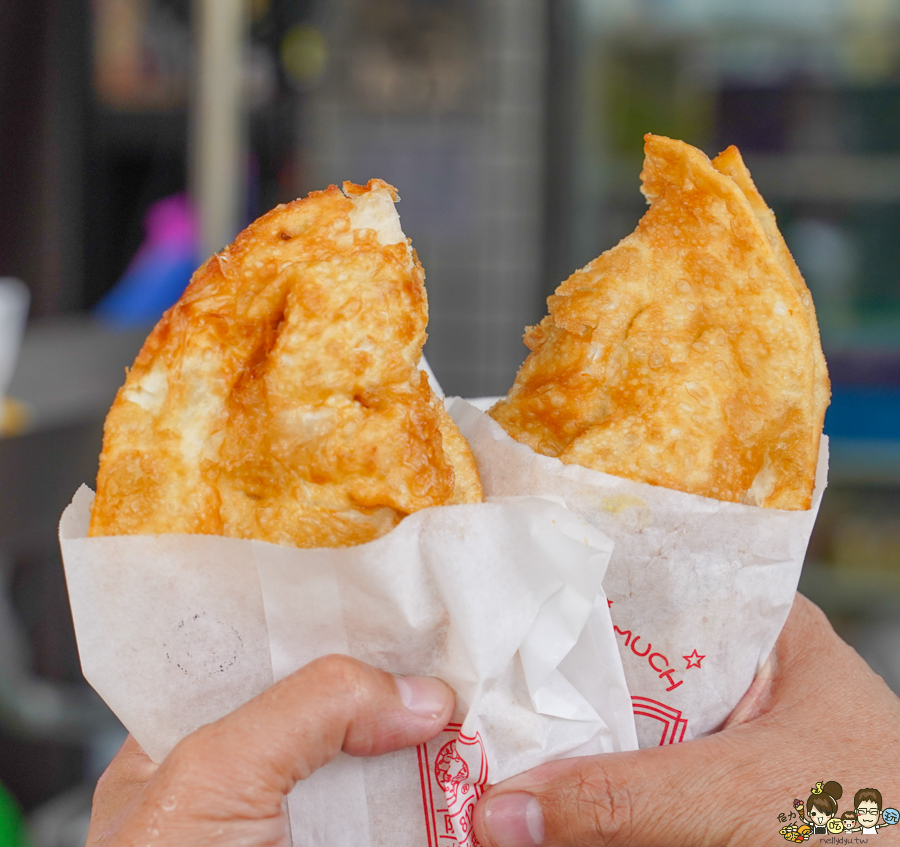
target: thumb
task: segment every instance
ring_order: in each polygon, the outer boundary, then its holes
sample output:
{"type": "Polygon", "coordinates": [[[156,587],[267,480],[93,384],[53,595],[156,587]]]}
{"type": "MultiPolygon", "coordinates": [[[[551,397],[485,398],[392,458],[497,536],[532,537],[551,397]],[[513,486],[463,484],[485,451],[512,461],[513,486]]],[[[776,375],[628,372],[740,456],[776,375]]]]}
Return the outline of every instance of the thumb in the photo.
{"type": "MultiPolygon", "coordinates": [[[[684,845],[731,843],[731,836],[747,823],[738,810],[742,803],[724,802],[716,798],[744,796],[744,785],[755,784],[759,775],[759,752],[765,741],[755,719],[770,707],[772,689],[780,662],[773,653],[719,734],[671,746],[561,760],[545,764],[490,788],[475,807],[474,828],[482,847],[617,847],[678,847],[684,845]]],[[[781,789],[774,779],[769,779],[773,792],[781,789]]],[[[792,791],[790,780],[784,784],[784,792],[792,791]]]]}
{"type": "Polygon", "coordinates": [[[454,695],[444,683],[432,678],[396,677],[345,656],[330,656],[314,661],[273,686],[221,720],[201,728],[181,741],[158,769],[156,784],[189,783],[198,797],[231,797],[233,802],[248,801],[255,809],[278,808],[294,785],[334,758],[340,751],[357,756],[377,755],[425,742],[444,728],[454,708],[454,695]]]}
{"type": "Polygon", "coordinates": [[[556,761],[539,767],[492,787],[481,799],[475,813],[475,833],[482,847],[583,847],[628,845],[632,847],[679,847],[685,845],[731,843],[731,837],[741,822],[724,803],[720,814],[707,814],[710,805],[718,805],[724,786],[750,777],[735,773],[734,756],[723,749],[720,735],[674,746],[556,761]]]}

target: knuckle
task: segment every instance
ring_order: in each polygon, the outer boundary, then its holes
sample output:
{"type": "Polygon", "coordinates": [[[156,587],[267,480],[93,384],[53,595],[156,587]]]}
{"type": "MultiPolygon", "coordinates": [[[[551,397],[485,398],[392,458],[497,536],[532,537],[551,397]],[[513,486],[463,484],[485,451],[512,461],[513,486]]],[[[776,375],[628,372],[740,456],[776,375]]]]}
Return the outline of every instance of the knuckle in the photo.
{"type": "Polygon", "coordinates": [[[555,794],[552,815],[559,843],[581,847],[604,847],[618,842],[624,834],[632,832],[634,817],[632,796],[627,783],[616,780],[601,760],[594,760],[582,769],[555,794]]]}
{"type": "Polygon", "coordinates": [[[807,614],[818,628],[831,632],[833,628],[828,618],[819,606],[804,598],[807,614]]]}
{"type": "Polygon", "coordinates": [[[801,628],[805,626],[823,633],[832,634],[834,630],[828,618],[819,606],[800,594],[796,594],[794,603],[797,609],[797,617],[800,623],[801,628]]]}
{"type": "Polygon", "coordinates": [[[329,686],[340,690],[353,691],[360,685],[363,665],[358,661],[348,656],[337,654],[331,654],[315,660],[308,666],[309,670],[320,677],[329,686]]]}
{"type": "Polygon", "coordinates": [[[349,721],[359,711],[360,705],[364,701],[367,688],[367,666],[355,659],[344,655],[332,654],[316,660],[307,667],[327,695],[332,703],[349,721]]]}
{"type": "MultiPolygon", "coordinates": [[[[158,772],[160,784],[164,784],[174,791],[185,791],[201,798],[213,785],[222,780],[235,768],[235,757],[228,743],[228,729],[217,722],[201,727],[179,741],[165,759],[158,772]]],[[[248,764],[241,759],[241,767],[247,772],[248,764]]]]}
{"type": "Polygon", "coordinates": [[[204,748],[204,739],[208,734],[207,726],[203,726],[181,739],[169,753],[164,760],[165,769],[170,772],[178,772],[184,770],[187,765],[195,760],[204,748]]]}
{"type": "Polygon", "coordinates": [[[215,723],[202,726],[180,740],[167,756],[164,763],[167,774],[185,776],[197,769],[202,769],[216,751],[217,747],[216,740],[219,734],[219,728],[215,723]]]}

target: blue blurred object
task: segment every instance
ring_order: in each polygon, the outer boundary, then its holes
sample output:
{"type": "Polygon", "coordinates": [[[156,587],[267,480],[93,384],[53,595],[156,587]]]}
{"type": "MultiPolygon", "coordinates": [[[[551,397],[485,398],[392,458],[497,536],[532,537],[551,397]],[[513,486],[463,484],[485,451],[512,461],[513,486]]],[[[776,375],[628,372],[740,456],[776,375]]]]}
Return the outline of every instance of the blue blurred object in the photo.
{"type": "Polygon", "coordinates": [[[862,386],[854,387],[841,385],[833,387],[831,403],[826,414],[824,431],[832,438],[859,439],[900,440],[900,388],[872,386],[862,386]]]}
{"type": "Polygon", "coordinates": [[[95,314],[108,323],[122,329],[156,322],[168,308],[174,304],[183,292],[197,266],[197,220],[186,194],[178,194],[158,200],[149,207],[144,220],[145,240],[120,279],[96,306],[95,314]]]}

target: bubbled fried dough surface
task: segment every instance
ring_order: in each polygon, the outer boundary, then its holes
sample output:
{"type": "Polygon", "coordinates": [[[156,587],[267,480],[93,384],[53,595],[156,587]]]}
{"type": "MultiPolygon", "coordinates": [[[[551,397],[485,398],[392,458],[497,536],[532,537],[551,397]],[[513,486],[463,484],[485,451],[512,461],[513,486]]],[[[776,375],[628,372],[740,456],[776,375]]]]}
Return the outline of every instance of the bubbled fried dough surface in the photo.
{"type": "Polygon", "coordinates": [[[642,189],[651,205],[634,233],[566,280],[548,300],[550,315],[525,335],[531,351],[508,395],[489,412],[512,436],[541,453],[604,472],[709,497],[785,509],[808,509],[813,492],[820,434],[830,391],[810,294],[735,147],[712,162],[699,150],[671,139],[647,135],[642,189]]]}
{"type": "Polygon", "coordinates": [[[197,271],[180,301],[167,312],[145,343],[107,417],[90,535],[201,533],[262,540],[300,547],[349,546],[381,537],[409,513],[429,506],[480,501],[481,487],[470,450],[417,366],[425,338],[427,307],[422,268],[398,225],[393,188],[375,179],[364,187],[344,184],[345,195],[336,186],[277,208],[259,219],[197,271]]]}

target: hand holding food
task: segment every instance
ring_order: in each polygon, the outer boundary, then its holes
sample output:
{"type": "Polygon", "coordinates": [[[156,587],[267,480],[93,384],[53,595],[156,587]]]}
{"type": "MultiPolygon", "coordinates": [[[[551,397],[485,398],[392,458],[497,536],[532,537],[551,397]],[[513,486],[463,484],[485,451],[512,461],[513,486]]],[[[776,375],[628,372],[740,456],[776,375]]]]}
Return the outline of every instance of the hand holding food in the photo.
{"type": "Polygon", "coordinates": [[[396,678],[347,657],[333,656],[315,661],[280,682],[234,712],[186,737],[159,766],[154,765],[130,736],[102,778],[96,790],[87,847],[113,847],[149,843],[157,847],[209,844],[225,847],[233,845],[289,845],[284,800],[295,784],[325,765],[341,751],[356,756],[374,756],[427,741],[443,729],[453,710],[453,693],[439,680],[427,678],[396,678]]]}
{"type": "MultiPolygon", "coordinates": [[[[533,723],[541,738],[510,745],[499,755],[487,727],[467,806],[450,809],[455,837],[465,843],[472,806],[490,771],[495,781],[562,755],[634,748],[633,695],[675,715],[670,742],[714,732],[745,691],[788,614],[803,553],[821,493],[812,498],[828,384],[810,295],[736,149],[711,160],[682,142],[648,136],[643,190],[652,205],[634,234],[563,283],[550,302],[550,315],[526,337],[532,350],[507,398],[490,413],[522,447],[479,416],[518,457],[504,468],[510,478],[531,459],[572,471],[550,457],[619,477],[608,484],[640,487],[640,496],[602,493],[579,504],[611,523],[616,552],[626,550],[612,578],[616,642],[598,580],[583,608],[601,608],[609,648],[577,670],[604,674],[622,706],[604,726],[629,740],[609,749],[581,736],[548,753],[544,738],[587,725],[566,702],[541,710],[535,696],[496,702],[524,734],[533,723]],[[725,638],[722,621],[734,624],[734,605],[765,609],[756,622],[725,638]],[[651,566],[665,559],[675,576],[661,579],[651,566]],[[639,582],[642,578],[670,592],[661,599],[639,582]],[[560,720],[557,734],[540,730],[546,717],[560,720]],[[627,689],[617,655],[632,663],[627,689]],[[758,532],[768,517],[783,524],[773,532],[758,532]],[[781,569],[763,582],[756,566],[781,569]],[[789,518],[755,506],[794,510],[789,518]],[[731,502],[714,504],[678,491],[731,502]]],[[[390,186],[374,181],[315,194],[265,215],[198,271],[186,293],[150,336],[108,418],[90,535],[189,533],[271,541],[296,547],[345,547],[380,538],[418,508],[480,501],[481,485],[469,447],[418,369],[426,318],[422,270],[398,225],[390,186]]],[[[701,768],[703,782],[722,764],[724,781],[750,753],[739,745],[757,698],[731,718],[733,741],[555,762],[493,788],[476,818],[483,847],[580,843],[669,843],[680,819],[672,792],[681,768],[701,768]],[[664,803],[659,813],[639,797],[618,798],[619,778],[664,803]],[[602,818],[603,796],[614,798],[631,819],[602,818]]],[[[278,620],[313,620],[295,609],[311,591],[304,564],[275,551],[274,561],[251,562],[247,584],[261,586],[264,646],[289,670],[309,660],[285,658],[321,647],[318,634],[332,626],[361,651],[373,641],[359,607],[340,605],[352,594],[415,606],[421,599],[364,574],[349,588],[335,574],[328,584],[327,620],[277,636],[278,620]]],[[[416,634],[398,648],[400,668],[415,672],[441,652],[416,634]]],[[[675,833],[718,843],[732,835],[691,810],[675,833]]],[[[365,821],[396,801],[383,777],[352,810],[365,821]]],[[[292,815],[308,808],[314,831],[328,809],[304,802],[303,788],[292,796],[292,815]]],[[[454,613],[481,609],[468,593],[476,578],[451,593],[454,613]]],[[[773,756],[778,728],[762,722],[757,746],[773,756]]],[[[173,698],[179,701],[210,682],[177,678],[173,698]]],[[[501,563],[522,537],[537,550],[537,536],[520,532],[490,561],[501,563]]],[[[493,494],[550,494],[533,475],[523,489],[493,494]]],[[[401,836],[421,842],[420,811],[401,836]]],[[[181,633],[181,610],[156,639],[181,633]]],[[[385,545],[422,521],[416,517],[378,544],[385,545]]],[[[447,548],[444,530],[418,546],[447,548]]],[[[384,829],[374,841],[399,844],[400,833],[384,829]]],[[[459,682],[473,675],[447,675],[439,664],[426,672],[459,682]]],[[[815,630],[815,617],[798,600],[803,625],[815,630]]],[[[467,620],[459,638],[481,630],[467,620]]],[[[557,540],[544,546],[555,555],[566,545],[557,540]]],[[[565,501],[591,524],[596,517],[565,501]]],[[[431,834],[436,806],[424,814],[431,834]]],[[[385,776],[379,759],[365,766],[385,776]]],[[[395,633],[397,617],[378,633],[395,633]]],[[[491,545],[480,541],[471,562],[491,545]]],[[[589,630],[581,617],[573,637],[589,630]]],[[[513,588],[528,582],[514,571],[513,588]]],[[[462,682],[459,701],[471,699],[462,682]]]]}
{"type": "Polygon", "coordinates": [[[720,733],[681,744],[626,753],[549,763],[491,788],[480,801],[475,818],[476,833],[482,847],[580,847],[630,845],[634,847],[693,847],[699,844],[740,846],[767,843],[778,830],[777,811],[788,805],[798,786],[809,786],[810,774],[827,774],[878,785],[885,797],[900,797],[900,777],[896,765],[900,750],[900,700],[851,648],[837,636],[821,612],[799,594],[769,664],[720,733]],[[834,744],[835,735],[822,727],[852,727],[852,744],[834,744]],[[832,678],[848,683],[835,689],[832,678]]]}

